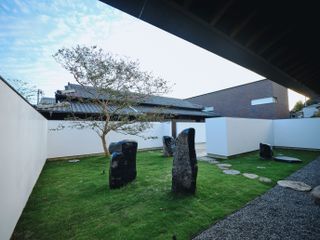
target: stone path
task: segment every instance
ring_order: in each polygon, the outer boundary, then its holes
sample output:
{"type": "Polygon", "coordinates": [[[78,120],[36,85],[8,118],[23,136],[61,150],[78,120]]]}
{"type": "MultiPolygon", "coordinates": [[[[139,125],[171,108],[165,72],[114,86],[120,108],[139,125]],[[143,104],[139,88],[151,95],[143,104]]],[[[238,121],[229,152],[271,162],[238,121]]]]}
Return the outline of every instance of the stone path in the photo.
{"type": "MultiPolygon", "coordinates": [[[[194,238],[198,240],[203,239],[211,239],[238,240],[252,239],[263,240],[267,239],[296,240],[320,240],[320,210],[319,206],[315,204],[309,192],[299,192],[288,188],[284,188],[277,185],[273,188],[263,195],[250,202],[243,208],[233,214],[218,222],[210,228],[194,238]]],[[[301,181],[313,187],[320,185],[320,156],[319,158],[293,174],[287,178],[288,180],[301,181]]]]}
{"type": "Polygon", "coordinates": [[[287,188],[290,188],[297,191],[310,191],[312,189],[311,186],[308,185],[304,183],[299,181],[285,180],[279,180],[277,183],[279,186],[287,188]]]}

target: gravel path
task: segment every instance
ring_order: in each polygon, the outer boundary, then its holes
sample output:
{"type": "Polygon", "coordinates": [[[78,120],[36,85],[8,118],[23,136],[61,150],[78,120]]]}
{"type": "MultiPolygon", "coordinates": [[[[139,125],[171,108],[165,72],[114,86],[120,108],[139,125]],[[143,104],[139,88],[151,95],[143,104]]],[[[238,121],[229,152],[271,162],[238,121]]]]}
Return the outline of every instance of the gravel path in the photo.
{"type": "MultiPolygon", "coordinates": [[[[320,206],[314,204],[309,192],[299,192],[278,186],[276,186],[263,195],[248,203],[245,207],[217,223],[193,239],[229,239],[235,240],[256,239],[307,240],[320,240],[320,206]]],[[[287,180],[292,180],[301,181],[313,187],[320,185],[320,156],[317,159],[288,177],[287,180]]]]}

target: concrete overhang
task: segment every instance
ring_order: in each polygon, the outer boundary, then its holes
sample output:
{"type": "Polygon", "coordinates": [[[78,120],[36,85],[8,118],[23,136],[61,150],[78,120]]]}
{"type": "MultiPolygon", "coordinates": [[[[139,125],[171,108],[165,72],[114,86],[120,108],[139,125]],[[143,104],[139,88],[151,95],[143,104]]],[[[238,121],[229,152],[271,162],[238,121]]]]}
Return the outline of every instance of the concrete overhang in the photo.
{"type": "Polygon", "coordinates": [[[228,0],[141,0],[100,0],[127,13],[188,41],[257,73],[284,86],[310,97],[320,96],[320,86],[318,78],[320,77],[320,64],[319,60],[320,46],[320,40],[318,24],[320,20],[316,1],[303,2],[299,1],[277,0],[260,1],[252,0],[242,1],[228,0]]]}

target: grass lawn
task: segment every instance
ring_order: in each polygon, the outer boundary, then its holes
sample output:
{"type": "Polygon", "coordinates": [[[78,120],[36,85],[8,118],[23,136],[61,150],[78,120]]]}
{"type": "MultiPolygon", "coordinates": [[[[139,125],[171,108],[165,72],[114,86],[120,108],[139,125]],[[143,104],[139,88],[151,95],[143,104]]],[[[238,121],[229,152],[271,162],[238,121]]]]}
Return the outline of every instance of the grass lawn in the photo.
{"type": "Polygon", "coordinates": [[[171,178],[172,158],[163,158],[160,151],[139,152],[137,156],[137,179],[132,183],[121,189],[109,190],[108,185],[108,173],[102,175],[102,170],[106,168],[106,161],[104,157],[92,157],[82,158],[79,163],[69,163],[65,161],[47,162],[23,212],[13,234],[13,239],[136,239],[171,239],[174,234],[178,240],[191,238],[207,228],[215,222],[242,207],[249,201],[262,194],[275,185],[277,180],[284,178],[317,157],[320,152],[289,150],[279,149],[275,152],[303,159],[303,164],[291,164],[260,160],[257,152],[250,153],[220,162],[232,164],[234,169],[244,172],[255,173],[272,179],[274,183],[268,184],[262,183],[257,180],[248,179],[240,175],[226,175],[214,165],[203,162],[198,162],[197,192],[195,196],[174,196],[171,192],[171,178]],[[265,169],[256,168],[264,165],[265,169]]]}

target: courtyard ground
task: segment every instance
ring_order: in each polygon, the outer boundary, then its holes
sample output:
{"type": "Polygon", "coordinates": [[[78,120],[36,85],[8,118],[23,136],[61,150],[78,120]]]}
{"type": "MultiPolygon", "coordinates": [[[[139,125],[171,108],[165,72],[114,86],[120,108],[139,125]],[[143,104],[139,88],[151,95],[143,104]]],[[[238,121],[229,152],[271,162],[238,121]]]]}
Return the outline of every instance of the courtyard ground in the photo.
{"type": "Polygon", "coordinates": [[[241,175],[225,175],[215,164],[199,161],[198,166],[197,191],[195,196],[176,196],[171,193],[171,178],[172,158],[164,158],[159,151],[138,152],[137,157],[137,179],[123,188],[111,191],[108,187],[108,170],[103,175],[103,170],[108,169],[110,161],[101,156],[83,158],[77,163],[70,163],[66,161],[47,162],[23,212],[13,234],[13,239],[172,239],[173,235],[178,239],[190,239],[209,227],[214,223],[241,208],[247,203],[264,193],[275,185],[277,180],[284,178],[316,158],[320,153],[318,152],[277,149],[276,152],[302,159],[303,164],[289,164],[259,159],[258,152],[244,154],[233,159],[221,161],[223,163],[231,163],[233,169],[256,174],[272,179],[272,183],[263,183],[255,179],[248,179],[241,175]]]}

